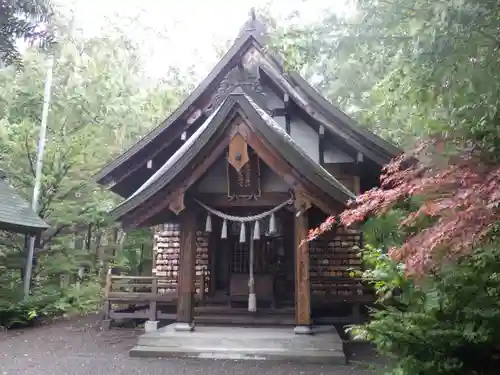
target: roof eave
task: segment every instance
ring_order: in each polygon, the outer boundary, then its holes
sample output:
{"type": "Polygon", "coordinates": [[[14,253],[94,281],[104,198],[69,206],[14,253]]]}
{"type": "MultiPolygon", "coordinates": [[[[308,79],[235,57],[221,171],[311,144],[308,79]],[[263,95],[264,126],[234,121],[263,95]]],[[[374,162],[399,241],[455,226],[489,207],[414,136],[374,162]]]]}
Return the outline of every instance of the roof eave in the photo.
{"type": "Polygon", "coordinates": [[[173,113],[165,120],[115,159],[99,171],[94,177],[97,183],[103,185],[107,185],[113,180],[111,176],[115,170],[121,166],[145,147],[158,136],[165,131],[183,115],[200,97],[207,89],[217,77],[219,77],[224,70],[235,57],[250,43],[260,43],[258,39],[251,30],[247,30],[238,38],[235,41],[231,47],[207,76],[193,91],[173,113]]]}
{"type": "Polygon", "coordinates": [[[189,157],[184,157],[177,162],[173,167],[171,171],[167,171],[161,176],[139,193],[130,198],[115,208],[110,213],[115,220],[118,220],[138,207],[140,203],[146,201],[162,189],[169,183],[189,164],[192,159],[196,156],[197,152],[192,152],[191,150],[195,150],[200,151],[204,146],[213,136],[233,108],[235,103],[230,95],[220,107],[215,115],[205,129],[193,143],[190,147],[189,157]]]}
{"type": "Polygon", "coordinates": [[[353,194],[318,164],[311,159],[288,146],[285,140],[280,140],[278,134],[269,127],[256,109],[249,101],[244,92],[231,94],[221,106],[216,115],[189,148],[189,152],[185,153],[182,158],[178,160],[172,170],[165,170],[161,176],[139,193],[123,203],[110,212],[115,220],[121,220],[128,214],[137,209],[141,203],[146,201],[159,192],[167,187],[181,171],[188,167],[191,162],[213,137],[233,109],[238,106],[241,110],[263,136],[267,139],[272,139],[271,144],[284,146],[278,148],[287,162],[297,169],[300,174],[305,176],[308,181],[335,200],[344,204],[355,197],[353,194]],[[329,179],[325,179],[323,175],[328,175],[329,179]],[[298,154],[292,156],[294,152],[298,154]]]}
{"type": "Polygon", "coordinates": [[[50,227],[47,225],[38,227],[32,226],[27,226],[20,224],[16,223],[0,222],[0,230],[4,230],[8,232],[21,233],[21,234],[40,233],[44,231],[50,227]]]}
{"type": "Polygon", "coordinates": [[[321,111],[331,116],[360,136],[366,139],[372,143],[378,148],[382,151],[389,160],[400,155],[404,152],[395,145],[356,123],[357,122],[340,109],[335,106],[324,97],[298,73],[293,71],[288,73],[292,81],[303,90],[305,94],[311,98],[318,106],[321,111]]]}

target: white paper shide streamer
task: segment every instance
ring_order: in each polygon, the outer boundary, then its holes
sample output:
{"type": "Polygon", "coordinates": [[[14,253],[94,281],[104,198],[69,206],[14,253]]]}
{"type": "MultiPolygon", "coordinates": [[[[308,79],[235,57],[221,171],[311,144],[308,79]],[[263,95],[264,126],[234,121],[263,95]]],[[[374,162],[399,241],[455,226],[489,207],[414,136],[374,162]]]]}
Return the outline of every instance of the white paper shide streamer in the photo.
{"type": "Polygon", "coordinates": [[[244,217],[229,215],[215,209],[197,200],[195,201],[207,211],[207,216],[205,224],[205,232],[212,233],[212,216],[216,216],[223,220],[221,234],[222,239],[228,239],[228,221],[240,223],[239,243],[246,243],[246,224],[249,223],[250,236],[249,267],[249,280],[248,285],[249,289],[248,310],[254,313],[257,308],[256,303],[257,302],[254,285],[254,240],[260,240],[260,221],[270,216],[268,234],[274,236],[277,232],[277,227],[275,213],[284,207],[294,203],[292,198],[267,211],[260,214],[244,217]]]}

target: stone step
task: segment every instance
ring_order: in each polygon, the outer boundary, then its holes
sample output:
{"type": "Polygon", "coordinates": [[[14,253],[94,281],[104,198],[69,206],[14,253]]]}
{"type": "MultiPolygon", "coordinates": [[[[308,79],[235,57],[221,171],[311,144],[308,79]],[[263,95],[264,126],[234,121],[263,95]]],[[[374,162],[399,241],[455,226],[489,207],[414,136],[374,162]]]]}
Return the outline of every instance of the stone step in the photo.
{"type": "Polygon", "coordinates": [[[246,314],[236,315],[230,314],[224,315],[221,314],[217,315],[197,315],[194,319],[197,324],[214,324],[237,325],[239,326],[244,325],[286,325],[293,326],[295,323],[295,317],[286,315],[264,316],[246,314]]]}
{"type": "MultiPolygon", "coordinates": [[[[301,350],[316,350],[315,343],[310,341],[305,338],[297,338],[295,344],[289,340],[279,340],[269,341],[264,343],[263,340],[247,339],[243,342],[238,338],[225,338],[210,340],[212,342],[205,342],[201,339],[197,337],[184,337],[174,340],[170,337],[161,337],[145,336],[139,338],[138,345],[143,346],[151,346],[167,348],[177,348],[181,345],[184,347],[194,347],[211,349],[216,341],[218,341],[215,347],[232,348],[245,350],[252,348],[256,350],[266,349],[273,350],[278,350],[292,348],[299,345],[301,350]]],[[[340,341],[331,341],[325,350],[332,351],[343,351],[343,343],[340,341]]]]}
{"type": "Polygon", "coordinates": [[[214,348],[210,349],[206,348],[191,348],[189,347],[175,348],[136,345],[130,352],[131,357],[181,358],[213,359],[232,360],[261,360],[278,361],[300,363],[346,365],[346,358],[343,351],[332,351],[320,350],[307,352],[302,350],[270,350],[269,348],[255,349],[244,349],[214,348]]]}
{"type": "Polygon", "coordinates": [[[314,363],[327,363],[344,364],[346,360],[341,339],[333,327],[313,327],[313,335],[295,335],[292,329],[284,327],[274,328],[213,327],[207,326],[197,326],[193,332],[179,332],[174,329],[174,325],[169,325],[157,331],[141,335],[137,346],[130,351],[130,356],[147,357],[177,357],[233,359],[274,360],[314,363]]]}

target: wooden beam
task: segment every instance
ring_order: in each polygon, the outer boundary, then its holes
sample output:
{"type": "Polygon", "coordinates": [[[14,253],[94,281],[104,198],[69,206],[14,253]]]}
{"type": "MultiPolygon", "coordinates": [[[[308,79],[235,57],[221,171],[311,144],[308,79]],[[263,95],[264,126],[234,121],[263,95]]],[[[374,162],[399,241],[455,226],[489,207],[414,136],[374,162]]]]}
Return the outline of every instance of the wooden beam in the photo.
{"type": "Polygon", "coordinates": [[[325,138],[320,136],[318,141],[319,157],[319,164],[324,167],[325,164],[324,159],[324,154],[325,148],[324,139],[325,138]]]}
{"type": "Polygon", "coordinates": [[[197,196],[199,200],[212,206],[213,207],[254,207],[275,206],[291,198],[289,193],[271,192],[267,193],[263,193],[258,199],[236,199],[230,200],[226,194],[208,193],[198,193],[197,196]]]}
{"type": "Polygon", "coordinates": [[[285,93],[284,95],[285,115],[285,127],[287,134],[291,135],[291,104],[290,99],[288,93],[285,93]]]}
{"type": "Polygon", "coordinates": [[[179,276],[178,283],[177,318],[177,322],[185,326],[186,330],[191,330],[193,326],[194,298],[194,281],[196,253],[196,213],[193,207],[192,206],[182,211],[180,215],[181,227],[179,276]]]}
{"type": "Polygon", "coordinates": [[[310,333],[311,318],[310,295],[309,264],[309,245],[306,241],[308,232],[308,224],[307,207],[310,207],[310,202],[305,201],[297,192],[295,205],[298,215],[295,216],[295,289],[296,311],[296,333],[310,333]]]}

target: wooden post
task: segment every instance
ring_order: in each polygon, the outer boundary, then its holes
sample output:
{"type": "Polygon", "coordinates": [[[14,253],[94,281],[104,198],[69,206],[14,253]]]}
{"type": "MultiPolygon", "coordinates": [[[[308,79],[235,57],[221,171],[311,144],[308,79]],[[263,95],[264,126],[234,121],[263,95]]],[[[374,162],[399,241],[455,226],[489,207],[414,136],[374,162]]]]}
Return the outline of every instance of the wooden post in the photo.
{"type": "Polygon", "coordinates": [[[185,209],[180,213],[181,225],[180,252],[180,264],[178,286],[177,317],[176,330],[183,331],[192,331],[194,328],[193,316],[194,304],[194,281],[196,253],[196,211],[191,207],[185,209]]]}
{"type": "Polygon", "coordinates": [[[151,286],[151,299],[149,302],[149,307],[148,320],[145,324],[145,332],[152,332],[157,330],[159,323],[157,319],[157,300],[158,294],[157,277],[153,275],[151,286]]]}
{"type": "Polygon", "coordinates": [[[156,276],[153,276],[151,290],[153,297],[150,302],[149,320],[152,321],[156,321],[157,319],[157,299],[158,295],[157,278],[156,276]]]}
{"type": "Polygon", "coordinates": [[[111,268],[108,268],[105,281],[104,297],[103,316],[103,320],[101,324],[102,328],[105,329],[109,329],[111,325],[110,315],[111,313],[111,303],[109,299],[109,293],[111,292],[112,286],[112,279],[111,268]]]}
{"type": "Polygon", "coordinates": [[[296,311],[296,326],[294,330],[295,334],[311,334],[310,288],[309,273],[309,245],[306,241],[308,232],[308,221],[307,212],[308,204],[301,200],[297,194],[295,224],[295,289],[296,311]]]}

